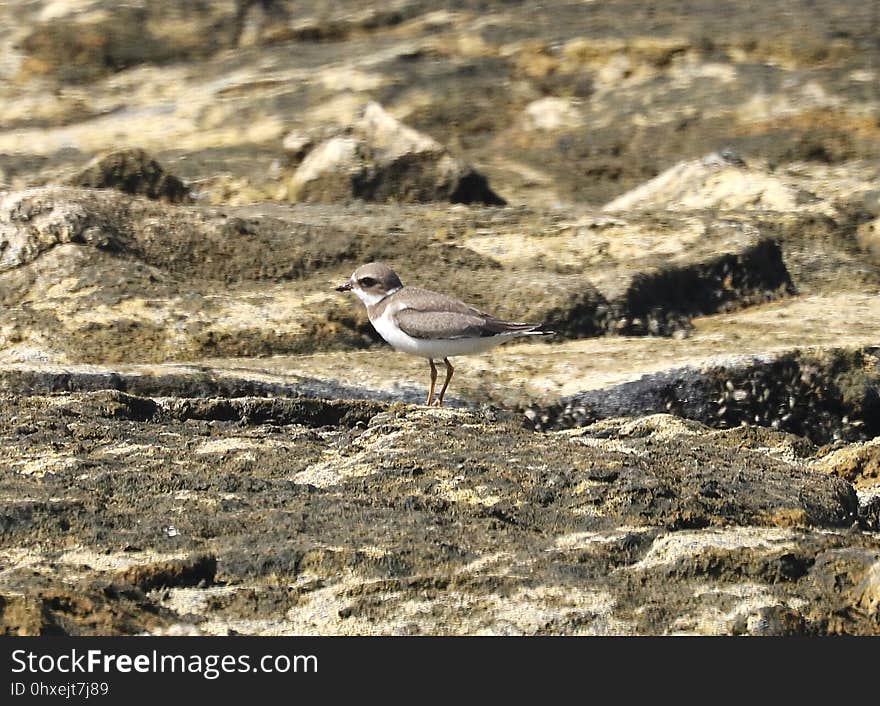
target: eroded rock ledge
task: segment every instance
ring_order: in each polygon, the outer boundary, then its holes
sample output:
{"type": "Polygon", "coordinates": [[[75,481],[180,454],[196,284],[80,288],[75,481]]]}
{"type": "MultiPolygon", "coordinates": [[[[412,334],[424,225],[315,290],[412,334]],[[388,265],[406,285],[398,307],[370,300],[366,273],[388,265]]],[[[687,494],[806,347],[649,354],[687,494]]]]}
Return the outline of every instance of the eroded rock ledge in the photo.
{"type": "Polygon", "coordinates": [[[548,408],[527,410],[527,415],[539,429],[580,427],[601,418],[662,412],[671,413],[712,426],[726,428],[747,424],[767,426],[809,438],[818,443],[867,439],[880,435],[880,363],[877,346],[854,350],[802,350],[722,361],[646,375],[636,380],[607,388],[573,395],[548,408]]]}
{"type": "Polygon", "coordinates": [[[594,216],[564,217],[521,209],[468,208],[444,214],[438,226],[436,210],[415,206],[329,207],[310,204],[227,209],[166,205],[110,190],[47,187],[1,194],[0,204],[0,354],[6,360],[82,363],[151,362],[225,356],[300,353],[366,346],[377,339],[360,306],[333,292],[333,284],[364,262],[378,258],[392,263],[408,283],[445,289],[498,315],[546,322],[563,339],[609,334],[658,335],[686,334],[695,316],[741,308],[793,294],[796,290],[779,243],[746,219],[716,219],[706,215],[659,219],[647,214],[624,220],[594,216]],[[536,252],[561,247],[554,264],[535,257],[536,252]],[[463,237],[448,237],[451,230],[462,231],[463,237]]]}

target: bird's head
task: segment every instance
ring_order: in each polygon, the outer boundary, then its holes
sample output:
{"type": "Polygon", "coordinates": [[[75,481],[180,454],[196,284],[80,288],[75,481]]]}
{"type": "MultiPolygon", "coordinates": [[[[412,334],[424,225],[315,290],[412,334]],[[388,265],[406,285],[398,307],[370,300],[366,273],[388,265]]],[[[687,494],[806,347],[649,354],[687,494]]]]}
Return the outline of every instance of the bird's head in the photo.
{"type": "Polygon", "coordinates": [[[373,262],[359,267],[344,284],[336,287],[336,291],[352,291],[368,306],[376,304],[389,295],[403,286],[397,274],[389,267],[383,263],[373,262]]]}

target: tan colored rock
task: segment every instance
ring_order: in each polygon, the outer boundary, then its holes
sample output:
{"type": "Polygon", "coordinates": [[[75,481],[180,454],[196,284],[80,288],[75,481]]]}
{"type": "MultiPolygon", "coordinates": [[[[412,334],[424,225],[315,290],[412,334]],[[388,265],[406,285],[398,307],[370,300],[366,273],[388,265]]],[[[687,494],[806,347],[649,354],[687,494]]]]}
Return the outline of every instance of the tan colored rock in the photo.
{"type": "Polygon", "coordinates": [[[571,100],[553,97],[547,97],[534,101],[526,106],[523,117],[524,129],[543,131],[551,131],[579,126],[583,124],[583,117],[581,112],[571,100]]]}
{"type": "Polygon", "coordinates": [[[285,135],[281,144],[286,160],[286,167],[297,167],[317,145],[332,139],[345,132],[345,126],[328,124],[315,129],[299,128],[292,130],[285,135]]]}
{"type": "Polygon", "coordinates": [[[409,153],[432,153],[442,156],[445,150],[436,140],[400,122],[377,103],[373,102],[366,106],[361,119],[355,126],[356,131],[374,148],[382,151],[390,159],[400,158],[409,153]]]}
{"type": "Polygon", "coordinates": [[[82,242],[98,233],[94,230],[90,231],[88,221],[88,209],[81,205],[69,201],[60,203],[46,197],[44,189],[20,192],[7,192],[0,195],[0,272],[31,263],[42,253],[58,245],[77,241],[82,242]]]}
{"type": "Polygon", "coordinates": [[[871,566],[858,586],[855,587],[853,591],[857,601],[857,606],[873,619],[880,617],[880,562],[876,562],[871,566]]]}
{"type": "Polygon", "coordinates": [[[817,200],[814,196],[788,183],[776,176],[748,167],[737,157],[725,154],[712,154],[702,159],[679,163],[648,182],[618,197],[603,207],[605,211],[615,213],[638,209],[661,208],[673,210],[703,209],[748,210],[756,209],[780,211],[794,211],[803,204],[817,200]]]}
{"type": "Polygon", "coordinates": [[[299,161],[313,146],[313,141],[309,136],[297,131],[292,131],[285,136],[282,142],[282,147],[285,152],[299,161]]]}
{"type": "Polygon", "coordinates": [[[299,166],[287,185],[286,195],[293,200],[306,200],[325,201],[342,200],[352,197],[351,181],[362,171],[363,163],[358,154],[359,140],[349,136],[338,136],[325,141],[311,150],[299,166]]]}
{"type": "Polygon", "coordinates": [[[405,202],[450,201],[454,203],[482,203],[496,205],[505,203],[489,188],[485,177],[454,157],[435,140],[401,123],[376,103],[369,103],[349,134],[331,138],[311,150],[286,185],[286,195],[290,200],[329,202],[358,198],[368,201],[398,201],[405,202]]]}
{"type": "Polygon", "coordinates": [[[843,478],[861,488],[876,486],[880,481],[880,436],[870,441],[860,444],[856,444],[834,451],[818,460],[815,464],[817,470],[834,474],[843,478]]]}

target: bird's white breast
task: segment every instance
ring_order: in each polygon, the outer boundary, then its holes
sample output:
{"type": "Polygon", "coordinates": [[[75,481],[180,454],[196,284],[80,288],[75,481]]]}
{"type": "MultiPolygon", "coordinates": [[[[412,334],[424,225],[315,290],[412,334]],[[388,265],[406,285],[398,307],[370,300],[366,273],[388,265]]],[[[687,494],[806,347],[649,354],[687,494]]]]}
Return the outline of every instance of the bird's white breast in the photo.
{"type": "Polygon", "coordinates": [[[393,304],[386,307],[381,316],[371,320],[374,327],[383,339],[397,350],[416,355],[423,355],[419,350],[419,340],[412,337],[405,333],[395,324],[393,315],[405,307],[395,307],[393,304]]]}

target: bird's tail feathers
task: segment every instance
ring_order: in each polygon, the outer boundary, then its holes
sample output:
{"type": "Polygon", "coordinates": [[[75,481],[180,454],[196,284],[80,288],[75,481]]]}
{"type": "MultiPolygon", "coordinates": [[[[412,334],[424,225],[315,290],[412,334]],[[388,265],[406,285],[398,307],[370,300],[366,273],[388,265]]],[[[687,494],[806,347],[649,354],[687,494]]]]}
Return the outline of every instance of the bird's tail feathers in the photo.
{"type": "Polygon", "coordinates": [[[509,322],[499,322],[499,333],[503,334],[518,335],[552,335],[556,332],[545,328],[543,323],[509,322]]]}

